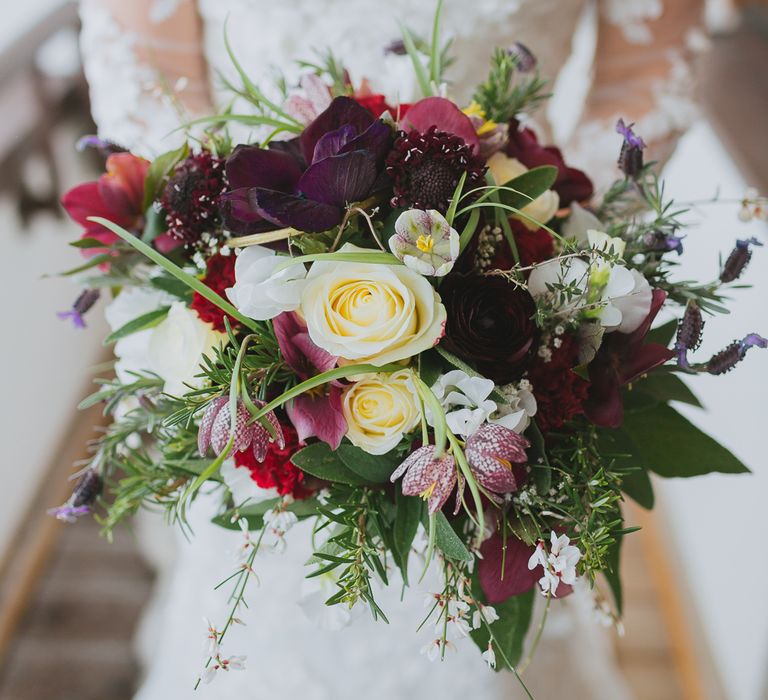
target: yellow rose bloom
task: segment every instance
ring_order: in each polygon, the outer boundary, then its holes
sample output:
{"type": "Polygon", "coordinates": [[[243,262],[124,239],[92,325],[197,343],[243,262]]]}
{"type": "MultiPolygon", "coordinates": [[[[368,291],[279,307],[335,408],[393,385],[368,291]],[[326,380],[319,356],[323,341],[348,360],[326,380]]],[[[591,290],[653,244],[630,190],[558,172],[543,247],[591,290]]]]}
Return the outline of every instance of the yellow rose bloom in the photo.
{"type": "Polygon", "coordinates": [[[403,370],[390,374],[379,374],[366,376],[345,389],[342,401],[342,410],[348,426],[346,436],[353,444],[371,454],[380,455],[390,451],[398,444],[404,435],[412,430],[419,424],[421,416],[419,400],[411,383],[411,370],[403,370]]]}
{"type": "MultiPolygon", "coordinates": [[[[300,311],[306,322],[311,339],[317,345],[340,359],[340,364],[359,363],[372,363],[378,366],[407,359],[435,345],[443,333],[447,314],[438,294],[424,277],[404,266],[326,261],[319,261],[312,264],[301,298],[300,311]]],[[[361,249],[346,244],[341,251],[354,252],[361,249]]]]}

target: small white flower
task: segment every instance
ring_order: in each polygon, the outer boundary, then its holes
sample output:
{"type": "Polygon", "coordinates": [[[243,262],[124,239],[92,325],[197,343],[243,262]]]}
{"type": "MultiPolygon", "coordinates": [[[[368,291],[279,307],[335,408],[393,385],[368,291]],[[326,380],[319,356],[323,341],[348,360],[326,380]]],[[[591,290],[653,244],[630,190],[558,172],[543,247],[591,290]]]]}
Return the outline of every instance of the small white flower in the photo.
{"type": "Polygon", "coordinates": [[[577,578],[576,568],[581,556],[580,550],[575,546],[570,544],[570,539],[564,534],[559,536],[552,530],[550,539],[551,543],[549,554],[547,553],[543,542],[539,542],[534,552],[529,559],[528,566],[529,570],[533,570],[538,566],[542,566],[544,571],[543,575],[539,582],[543,594],[556,595],[560,582],[569,585],[573,585],[577,578]]]}
{"type": "Polygon", "coordinates": [[[219,645],[219,632],[212,623],[205,616],[203,619],[206,625],[207,633],[204,648],[204,657],[209,658],[218,656],[220,648],[219,645]]]}
{"type": "Polygon", "coordinates": [[[437,638],[422,647],[420,651],[421,654],[425,654],[430,661],[436,661],[441,655],[444,647],[446,651],[455,651],[456,647],[451,642],[447,640],[444,642],[442,638],[437,638]]]}
{"type": "MultiPolygon", "coordinates": [[[[432,387],[432,391],[445,410],[446,421],[449,428],[454,434],[466,438],[477,430],[498,408],[496,402],[488,398],[495,386],[493,381],[480,377],[470,377],[466,372],[457,369],[441,375],[432,387]]],[[[431,413],[427,410],[427,419],[431,426],[433,420],[431,413]]]]}
{"type": "Polygon", "coordinates": [[[499,391],[506,400],[506,404],[502,403],[498,405],[497,409],[490,418],[489,422],[499,424],[518,433],[523,433],[530,424],[530,419],[537,413],[537,403],[530,382],[522,380],[517,384],[510,384],[499,387],[499,391]]]}
{"type": "Polygon", "coordinates": [[[234,656],[227,658],[222,658],[217,656],[213,663],[206,668],[201,674],[201,678],[204,683],[209,684],[215,678],[216,674],[220,671],[241,670],[245,670],[246,656],[234,656]]]}
{"type": "Polygon", "coordinates": [[[257,320],[269,320],[283,312],[298,310],[306,272],[304,266],[300,264],[292,265],[279,271],[275,269],[285,262],[285,258],[277,256],[273,250],[260,246],[250,246],[238,255],[235,264],[236,285],[226,290],[227,297],[244,315],[257,320]]]}
{"type": "Polygon", "coordinates": [[[487,663],[488,667],[492,670],[496,668],[496,659],[494,650],[491,642],[489,642],[487,650],[481,654],[482,659],[487,663]]]}
{"type": "Polygon", "coordinates": [[[411,209],[400,214],[395,224],[395,233],[389,240],[389,246],[393,254],[409,268],[423,275],[440,277],[449,273],[459,254],[459,234],[437,210],[423,210],[411,209]]]}
{"type": "Polygon", "coordinates": [[[298,521],[296,514],[284,508],[285,501],[275,508],[265,513],[263,517],[264,526],[269,528],[274,540],[272,544],[273,549],[279,553],[285,550],[286,546],[285,535],[298,521]]]}
{"type": "Polygon", "coordinates": [[[472,625],[473,629],[480,629],[485,624],[492,624],[499,619],[499,617],[494,607],[483,605],[478,602],[478,606],[473,613],[472,620],[472,625]]]}

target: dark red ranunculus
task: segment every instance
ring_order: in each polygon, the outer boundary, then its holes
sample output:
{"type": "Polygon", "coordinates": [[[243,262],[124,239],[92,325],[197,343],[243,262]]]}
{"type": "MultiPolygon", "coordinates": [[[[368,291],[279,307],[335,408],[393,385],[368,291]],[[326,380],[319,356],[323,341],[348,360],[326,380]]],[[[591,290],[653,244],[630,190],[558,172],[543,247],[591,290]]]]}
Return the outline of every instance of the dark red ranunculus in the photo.
{"type": "Polygon", "coordinates": [[[590,388],[588,398],[584,406],[587,417],[595,424],[604,427],[618,427],[622,424],[624,415],[621,388],[635,379],[672,358],[675,353],[663,345],[652,343],[645,343],[645,338],[658,312],[663,305],[666,298],[666,291],[654,289],[649,314],[636,330],[629,334],[616,332],[606,334],[596,356],[589,365],[590,388]]]}
{"type": "Polygon", "coordinates": [[[527,167],[532,168],[546,165],[555,166],[558,170],[558,176],[552,188],[558,193],[560,200],[560,205],[564,207],[569,205],[574,201],[581,201],[588,200],[594,192],[593,184],[586,174],[580,170],[567,166],[560,150],[553,146],[542,146],[532,129],[521,127],[519,121],[512,119],[509,126],[509,139],[505,152],[509,156],[517,159],[527,167]]]}
{"type": "Polygon", "coordinates": [[[500,384],[506,384],[522,376],[532,355],[536,350],[539,333],[533,318],[536,310],[535,302],[527,291],[514,285],[501,276],[485,276],[477,274],[462,275],[457,273],[447,277],[440,288],[440,294],[447,311],[446,335],[441,342],[445,348],[474,367],[482,374],[500,384]]]}

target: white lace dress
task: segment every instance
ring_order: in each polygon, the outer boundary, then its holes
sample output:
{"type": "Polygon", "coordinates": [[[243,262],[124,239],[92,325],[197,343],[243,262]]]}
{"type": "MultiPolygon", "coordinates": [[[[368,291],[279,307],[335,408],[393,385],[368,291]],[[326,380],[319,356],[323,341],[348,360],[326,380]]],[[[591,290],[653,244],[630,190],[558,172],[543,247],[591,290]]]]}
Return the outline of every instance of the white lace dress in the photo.
{"type": "MultiPolygon", "coordinates": [[[[225,654],[246,654],[248,670],[227,672],[194,694],[191,687],[201,668],[205,634],[204,615],[219,623],[225,618],[226,590],[213,591],[215,585],[233,571],[240,536],[207,524],[216,504],[214,496],[199,499],[192,512],[195,536],[189,543],[179,537],[169,547],[163,527],[152,527],[144,545],[160,566],[158,590],[142,628],[138,648],[145,662],[146,678],[137,696],[138,700],[169,700],[197,697],[224,700],[247,698],[319,699],[374,698],[499,698],[524,697],[511,675],[489,673],[471,640],[462,640],[446,663],[431,663],[418,651],[431,637],[431,631],[417,635],[415,629],[422,617],[425,592],[440,590],[435,575],[406,593],[402,605],[397,584],[379,595],[392,624],[374,623],[366,611],[342,632],[324,631],[308,618],[302,596],[304,565],[311,551],[307,526],[298,526],[289,533],[287,552],[257,558],[259,584],[248,596],[249,609],[240,614],[248,626],[236,626],[226,642],[225,654]]],[[[290,80],[296,77],[295,59],[312,59],[314,49],[332,48],[357,81],[368,77],[373,88],[407,101],[413,97],[414,85],[408,58],[384,52],[384,47],[399,35],[398,20],[425,36],[429,34],[434,3],[409,0],[199,0],[205,58],[217,87],[217,73],[234,76],[222,42],[225,21],[235,53],[254,81],[267,87],[277,66],[290,80]]],[[[137,60],[138,48],[151,56],[152,42],[124,30],[99,0],[83,0],[83,53],[93,101],[93,113],[101,135],[149,156],[170,149],[179,135],[171,134],[180,119],[174,94],[202,88],[181,80],[161,84],[151,64],[137,60]]],[[[444,32],[455,37],[454,54],[460,58],[450,71],[452,94],[464,99],[485,74],[491,49],[520,39],[539,56],[542,73],[557,76],[570,55],[572,39],[588,0],[447,0],[444,15],[444,32]]],[[[561,698],[621,700],[629,696],[614,667],[607,638],[591,617],[589,601],[575,596],[556,604],[540,652],[525,677],[537,698],[561,698]]],[[[659,15],[657,1],[610,0],[602,8],[628,31],[642,34],[642,21],[659,15]]],[[[167,22],[186,0],[155,0],[155,20],[167,22]]],[[[616,143],[597,154],[603,165],[614,160],[616,143]]],[[[169,47],[183,57],[195,48],[181,44],[169,47]]]]}

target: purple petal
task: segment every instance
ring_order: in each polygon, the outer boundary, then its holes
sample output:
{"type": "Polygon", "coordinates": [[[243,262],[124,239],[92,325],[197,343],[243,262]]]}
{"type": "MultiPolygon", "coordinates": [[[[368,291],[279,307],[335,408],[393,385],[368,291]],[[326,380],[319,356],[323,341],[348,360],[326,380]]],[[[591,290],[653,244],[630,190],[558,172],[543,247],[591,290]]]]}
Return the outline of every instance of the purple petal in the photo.
{"type": "Polygon", "coordinates": [[[405,130],[415,130],[424,134],[431,126],[435,126],[437,130],[453,134],[463,139],[473,150],[476,155],[479,149],[479,140],[471,120],[450,100],[440,97],[428,97],[412,105],[401,122],[401,127],[405,130]]]}
{"type": "Polygon", "coordinates": [[[365,150],[372,153],[375,156],[377,163],[380,163],[390,151],[393,141],[393,135],[391,127],[380,120],[375,120],[371,126],[358,136],[347,143],[338,153],[344,153],[356,150],[365,150]]]}
{"type": "Polygon", "coordinates": [[[281,152],[291,157],[296,163],[302,172],[305,170],[308,164],[305,160],[303,155],[300,138],[296,137],[282,141],[272,141],[269,145],[270,150],[281,152]]]}
{"type": "Polygon", "coordinates": [[[338,358],[332,355],[315,344],[308,335],[307,327],[294,312],[284,312],[273,319],[273,326],[281,353],[286,362],[300,378],[306,379],[318,372],[324,372],[334,367],[338,358]]]}
{"type": "MultiPolygon", "coordinates": [[[[231,437],[231,417],[229,409],[225,408],[217,413],[213,423],[210,434],[210,443],[214,451],[218,456],[224,450],[231,437]]],[[[241,452],[248,448],[253,438],[253,428],[248,423],[250,415],[242,404],[238,402],[235,426],[235,437],[233,449],[241,452]]]]}
{"type": "Polygon", "coordinates": [[[356,133],[362,133],[375,120],[369,111],[350,98],[341,96],[334,99],[328,108],[324,111],[310,124],[306,128],[300,136],[302,149],[305,160],[310,164],[317,143],[323,135],[345,125],[349,125],[355,128],[356,133]]]}
{"type": "Polygon", "coordinates": [[[292,193],[301,175],[301,169],[294,158],[282,151],[249,146],[239,145],[227,159],[225,167],[227,178],[232,189],[259,187],[292,193]]]}
{"type": "Polygon", "coordinates": [[[252,439],[251,444],[254,457],[258,463],[263,462],[267,455],[270,439],[270,435],[268,430],[264,426],[257,422],[252,427],[252,439]]]}
{"type": "Polygon", "coordinates": [[[275,228],[275,224],[264,219],[258,211],[250,205],[249,196],[250,188],[241,188],[221,194],[220,205],[225,227],[231,231],[243,235],[261,232],[275,228]]]}
{"type": "Polygon", "coordinates": [[[371,153],[359,150],[330,157],[315,163],[305,171],[298,183],[298,189],[311,200],[340,207],[348,203],[359,201],[368,194],[376,178],[376,157],[371,153]]]}
{"type": "Polygon", "coordinates": [[[456,484],[457,479],[455,465],[453,458],[445,454],[440,460],[441,465],[438,471],[438,478],[435,487],[428,499],[428,513],[433,514],[442,509],[443,506],[450,496],[456,484]]]}
{"type": "Polygon", "coordinates": [[[341,389],[331,386],[328,394],[320,395],[304,394],[295,398],[286,408],[289,417],[297,431],[299,440],[303,442],[309,437],[314,436],[326,443],[333,449],[337,449],[347,431],[347,425],[341,407],[341,389]]]}
{"type": "Polygon", "coordinates": [[[265,219],[279,226],[286,227],[292,227],[305,232],[320,232],[325,231],[340,223],[343,216],[341,211],[338,207],[307,199],[294,195],[264,189],[252,188],[248,194],[248,201],[253,210],[265,219]]]}
{"type": "Polygon", "coordinates": [[[405,473],[409,468],[418,463],[428,463],[432,459],[434,448],[432,445],[426,445],[418,448],[409,454],[406,458],[391,475],[390,480],[392,483],[405,473]]]}
{"type": "Polygon", "coordinates": [[[71,319],[74,327],[78,329],[82,329],[87,328],[83,318],[82,314],[73,309],[68,311],[57,312],[56,314],[59,319],[64,320],[71,319]]]}
{"type": "Polygon", "coordinates": [[[528,561],[534,549],[512,535],[508,536],[505,544],[499,534],[494,534],[480,546],[481,557],[478,563],[478,578],[488,604],[499,604],[511,597],[527,592],[535,586],[540,574],[528,569],[528,561]],[[506,552],[503,548],[506,543],[506,552]],[[504,565],[502,574],[502,561],[504,565]]]}
{"type": "Polygon", "coordinates": [[[531,445],[526,439],[514,431],[497,424],[484,424],[467,440],[467,453],[477,453],[491,456],[514,463],[523,463],[527,461],[525,450],[531,445]]]}
{"type": "Polygon", "coordinates": [[[204,412],[201,420],[198,435],[198,446],[199,454],[204,457],[207,452],[211,442],[211,433],[214,422],[221,408],[227,404],[229,400],[227,396],[222,396],[209,403],[204,412]]]}
{"type": "Polygon", "coordinates": [[[338,154],[345,145],[356,136],[356,131],[354,127],[350,125],[343,125],[337,129],[326,133],[317,142],[314,149],[312,162],[314,163],[325,158],[338,154]]]}

